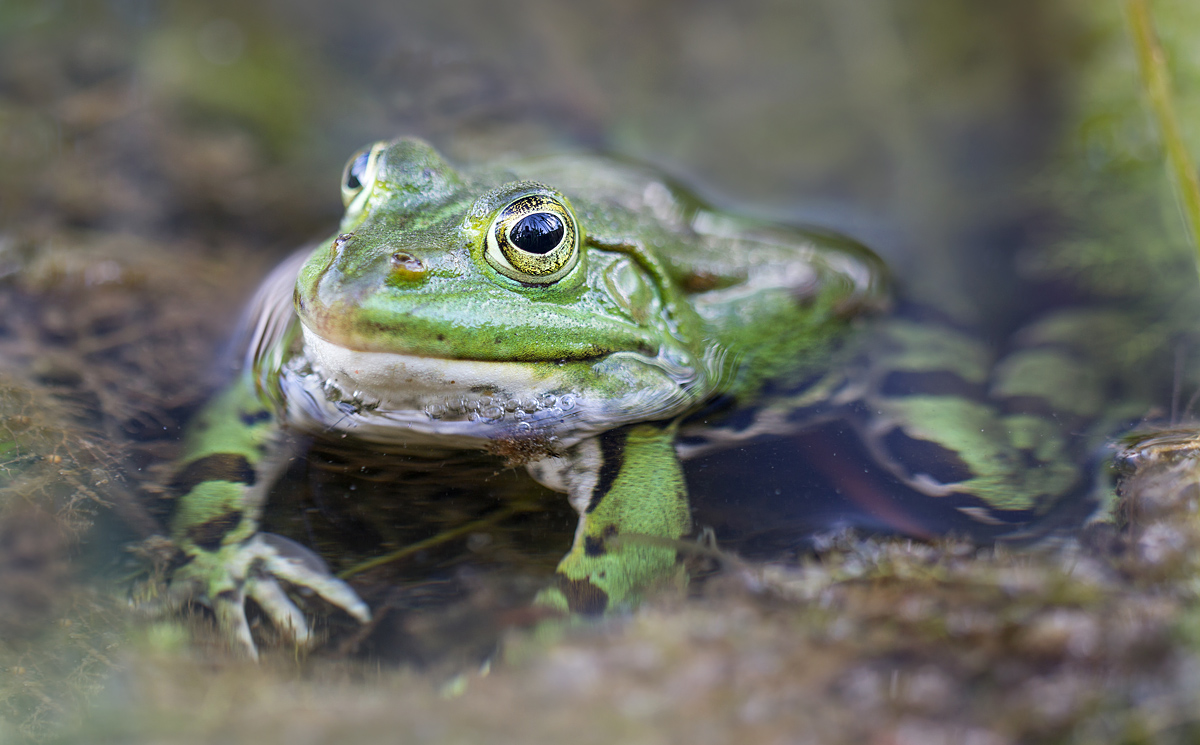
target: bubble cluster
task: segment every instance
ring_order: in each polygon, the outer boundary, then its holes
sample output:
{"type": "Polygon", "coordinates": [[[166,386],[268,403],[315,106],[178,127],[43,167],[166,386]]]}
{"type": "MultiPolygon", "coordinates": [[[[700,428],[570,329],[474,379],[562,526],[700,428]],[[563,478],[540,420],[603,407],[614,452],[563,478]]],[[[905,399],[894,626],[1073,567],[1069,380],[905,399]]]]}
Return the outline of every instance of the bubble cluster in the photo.
{"type": "Polygon", "coordinates": [[[426,416],[436,420],[459,420],[493,422],[508,421],[522,422],[541,412],[548,412],[553,415],[559,415],[573,410],[577,405],[579,394],[571,392],[561,394],[547,393],[537,396],[511,398],[496,396],[483,396],[476,398],[461,397],[428,404],[424,409],[426,416]]]}

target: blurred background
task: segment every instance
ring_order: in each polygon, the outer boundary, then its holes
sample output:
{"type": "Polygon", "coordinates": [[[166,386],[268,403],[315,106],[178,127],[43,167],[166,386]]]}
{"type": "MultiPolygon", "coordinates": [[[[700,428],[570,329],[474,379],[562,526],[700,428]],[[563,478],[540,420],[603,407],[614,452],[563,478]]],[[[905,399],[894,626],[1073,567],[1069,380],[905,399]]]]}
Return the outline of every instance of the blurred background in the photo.
{"type": "Polygon", "coordinates": [[[883,253],[915,293],[964,317],[1005,331],[1013,320],[980,309],[1012,306],[1014,254],[1038,238],[1052,209],[1029,188],[1058,146],[1076,97],[1075,80],[1097,38],[1076,2],[933,0],[753,0],[739,4],[675,1],[448,3],[197,2],[6,0],[0,5],[1,230],[30,224],[31,217],[81,228],[127,231],[154,237],[198,229],[214,240],[226,230],[275,253],[329,231],[340,211],[336,181],[343,160],[363,143],[403,133],[425,136],[460,162],[575,146],[653,162],[725,208],[849,232],[883,253]]]}
{"type": "MultiPolygon", "coordinates": [[[[342,209],[338,184],[343,163],[361,145],[402,134],[425,136],[457,163],[581,148],[652,163],[722,209],[849,233],[885,256],[902,294],[970,327],[1001,350],[1025,323],[1066,307],[1110,312],[1084,334],[1097,362],[1127,384],[1113,401],[1135,401],[1138,412],[1176,421],[1194,390],[1196,276],[1153,124],[1147,116],[1119,2],[1104,0],[607,0],[603,2],[319,0],[0,0],[0,680],[0,734],[38,739],[91,703],[122,712],[125,685],[177,719],[210,683],[200,675],[157,688],[154,675],[112,679],[146,663],[128,650],[218,649],[202,618],[185,641],[167,625],[128,635],[123,605],[95,589],[95,576],[163,572],[162,556],[139,541],[158,532],[170,506],[163,488],[186,419],[229,372],[223,355],[242,304],[269,267],[296,247],[334,231],[342,209]]],[[[923,650],[903,652],[945,674],[939,700],[970,695],[976,721],[1021,722],[1050,741],[1089,715],[1088,698],[1056,721],[992,696],[988,674],[1019,656],[1000,644],[973,672],[923,650]]],[[[1172,63],[1186,138],[1200,151],[1200,3],[1158,0],[1155,15],[1172,63]]],[[[796,690],[844,703],[827,709],[850,743],[866,709],[891,723],[889,705],[864,703],[849,672],[844,682],[796,690]]],[[[409,614],[396,622],[392,637],[444,637],[440,650],[461,646],[469,627],[409,614]]],[[[243,722],[248,730],[291,720],[293,703],[285,696],[265,718],[243,722]]],[[[1107,677],[1121,702],[1142,695],[1127,671],[1107,677]]],[[[1134,652],[1163,639],[1162,625],[1126,634],[1134,652]]],[[[543,512],[569,535],[571,516],[559,499],[543,512]]],[[[1175,668],[1152,668],[1146,678],[1175,691],[1175,668]]],[[[1015,680],[1033,679],[1044,667],[1039,646],[1015,680]]],[[[423,693],[405,702],[420,715],[441,704],[423,693]]],[[[537,560],[547,572],[560,550],[547,544],[537,560]]],[[[859,649],[829,667],[856,671],[859,649]]],[[[493,630],[468,658],[483,656],[496,637],[493,630]]],[[[111,732],[138,726],[113,715],[111,732]]],[[[875,651],[901,658],[889,640],[875,651]]],[[[528,546],[514,542],[505,562],[528,546]]]]}

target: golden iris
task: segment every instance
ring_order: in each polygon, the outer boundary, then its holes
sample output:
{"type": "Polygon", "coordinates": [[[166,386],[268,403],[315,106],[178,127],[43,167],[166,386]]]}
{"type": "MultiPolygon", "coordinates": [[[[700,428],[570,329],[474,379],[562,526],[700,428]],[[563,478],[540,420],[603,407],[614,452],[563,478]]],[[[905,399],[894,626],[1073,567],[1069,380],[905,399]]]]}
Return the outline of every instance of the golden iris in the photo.
{"type": "Polygon", "coordinates": [[[515,199],[499,212],[488,232],[486,258],[498,272],[518,281],[535,284],[550,284],[564,277],[577,263],[579,251],[579,240],[577,224],[569,208],[555,197],[543,194],[528,194],[515,199]]]}

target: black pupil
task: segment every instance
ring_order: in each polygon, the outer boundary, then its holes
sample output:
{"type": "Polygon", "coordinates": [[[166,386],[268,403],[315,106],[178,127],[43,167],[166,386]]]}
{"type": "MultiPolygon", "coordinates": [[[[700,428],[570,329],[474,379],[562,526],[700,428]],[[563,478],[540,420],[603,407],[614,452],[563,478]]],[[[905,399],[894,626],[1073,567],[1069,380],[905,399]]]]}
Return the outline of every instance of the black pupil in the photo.
{"type": "Polygon", "coordinates": [[[363,184],[362,179],[366,171],[369,160],[370,153],[365,151],[356,157],[350,166],[347,173],[345,187],[350,190],[354,190],[362,188],[363,184]]]}
{"type": "Polygon", "coordinates": [[[548,253],[557,247],[561,241],[564,234],[564,227],[559,218],[552,214],[546,213],[535,213],[525,217],[514,226],[510,233],[510,240],[515,246],[528,253],[541,254],[548,253]]]}

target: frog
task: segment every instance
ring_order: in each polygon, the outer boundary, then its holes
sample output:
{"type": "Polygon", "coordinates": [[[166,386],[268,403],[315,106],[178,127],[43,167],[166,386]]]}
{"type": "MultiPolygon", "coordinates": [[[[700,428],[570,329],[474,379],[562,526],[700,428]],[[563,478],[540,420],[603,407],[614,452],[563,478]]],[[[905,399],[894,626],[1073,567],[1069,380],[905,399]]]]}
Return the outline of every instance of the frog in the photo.
{"type": "MultiPolygon", "coordinates": [[[[369,606],[310,549],[260,528],[266,494],[295,453],[293,433],[358,443],[381,458],[471,450],[499,456],[566,498],[579,519],[555,574],[533,602],[548,613],[582,618],[631,610],[658,586],[686,581],[679,548],[693,528],[683,460],[759,438],[842,419],[851,422],[874,460],[925,498],[944,501],[969,519],[1018,531],[1085,481],[1069,456],[1070,437],[1036,404],[1072,388],[1050,375],[1044,350],[997,364],[988,349],[968,334],[891,313],[893,293],[884,262],[866,246],[831,231],[775,224],[719,211],[649,166],[601,155],[567,152],[455,167],[424,139],[402,137],[365,147],[350,158],[341,177],[344,215],[335,234],[295,253],[270,274],[252,300],[243,333],[246,359],[236,379],[204,406],[191,425],[170,488],[177,498],[170,535],[185,559],[172,578],[171,594],[208,604],[232,647],[253,658],[258,652],[245,612],[249,598],[299,647],[315,643],[309,623],[288,590],[314,594],[364,624],[372,618],[369,606]]],[[[1066,395],[1065,408],[1090,406],[1066,395]]]]}

